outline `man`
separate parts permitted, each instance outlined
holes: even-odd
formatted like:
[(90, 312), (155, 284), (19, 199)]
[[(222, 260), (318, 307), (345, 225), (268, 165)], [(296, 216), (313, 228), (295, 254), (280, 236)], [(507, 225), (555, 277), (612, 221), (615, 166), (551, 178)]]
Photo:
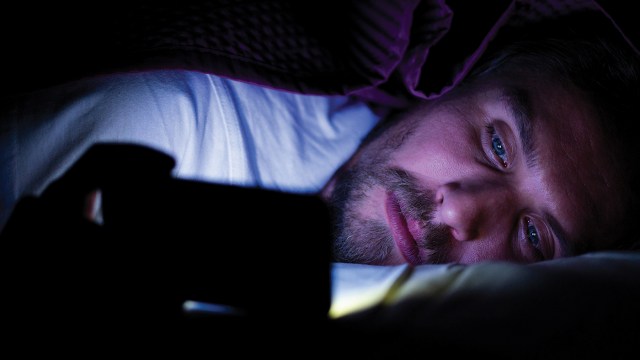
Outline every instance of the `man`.
[[(361, 104), (342, 98), (335, 99), (279, 92), (203, 74), (171, 71), (120, 75), (82, 81), (30, 97), (9, 113), (20, 121), (4, 122), (7, 127), (0, 135), (19, 140), (3, 142), (3, 186), (13, 191), (4, 202), (7, 209), (24, 194), (39, 193), (94, 141), (138, 142), (169, 153), (178, 160), (174, 175), (214, 182), (281, 190), (289, 192), (320, 193), (334, 211), (336, 230), (334, 261), (377, 264), (472, 263), (487, 260), (530, 262), (580, 254), (586, 251), (620, 247), (629, 236), (626, 221), (632, 221), (632, 179), (635, 150), (623, 148), (630, 143), (618, 135), (633, 135), (624, 119), (633, 120), (631, 108), (638, 98), (637, 56), (617, 34), (595, 43), (587, 42), (589, 18), (576, 31), (544, 25), (530, 30), (543, 41), (525, 40), (497, 53), (464, 84), (432, 102), (421, 103), (382, 122), (350, 160), (327, 182), (331, 175), (356, 147), (360, 137), (377, 118)], [(567, 32), (571, 35), (548, 42), (545, 35)]]
[(634, 239), (629, 222), (635, 219), (633, 182), (637, 156), (631, 124), (638, 118), (633, 108), (639, 99), (638, 55), (616, 37), (608, 38), (603, 33), (589, 32), (590, 23), (586, 20), (564, 29), (565, 22), (550, 26), (531, 29), (530, 35), (501, 52), (465, 84), (433, 102), (424, 103), (385, 122), (321, 192), (335, 212), (336, 238), (333, 251), (337, 261), (379, 264), (473, 263), (488, 260), (503, 260), (527, 263), (580, 254), (588, 251), (621, 247)]
[[(268, 116), (251, 119), (253, 94), (266, 102), (268, 111), (283, 103), (308, 108), (310, 98), (291, 96), (284, 100), (276, 93), (199, 74), (172, 72), (118, 76), (64, 87), (77, 91), (56, 94), (71, 103), (58, 102), (46, 92), (38, 95), (50, 102), (41, 115), (50, 120), (19, 116), (27, 109), (42, 110), (27, 101), (20, 112), (12, 112), (21, 122), (6, 123), (34, 131), (28, 134), (9, 128), (0, 134), (10, 141), (0, 143), (10, 149), (17, 144), (32, 146), (32, 152), (1, 152), (9, 170), (20, 167), (48, 170), (54, 159), (64, 158), (68, 165), (92, 140), (136, 141), (168, 152), (178, 160), (175, 175), (275, 188), (288, 179), (288, 191), (312, 190), (337, 161), (348, 160), (318, 193), (328, 202), (336, 217), (335, 261), (381, 264), (470, 263), (491, 260), (530, 262), (575, 255), (588, 251), (627, 247), (637, 215), (634, 181), (636, 173), (632, 110), (639, 97), (637, 54), (623, 50), (625, 45), (606, 42), (590, 45), (569, 37), (565, 42), (523, 42), (500, 53), (473, 74), (469, 81), (438, 99), (418, 105), (379, 124), (350, 159), (322, 157), (324, 146), (309, 146), (314, 164), (292, 164), (287, 156), (262, 156), (256, 143), (244, 142), (252, 135), (262, 135), (273, 145), (315, 139), (315, 133), (284, 139), (275, 136)], [(167, 237), (181, 242), (162, 241), (161, 237), (100, 241), (84, 236), (76, 243), (61, 242), (64, 246), (55, 253), (45, 251), (58, 245), (45, 236), (32, 241), (8, 241), (4, 244), (25, 249), (21, 252), (3, 251), (13, 273), (39, 271), (27, 281), (14, 280), (6, 308), (15, 313), (8, 323), (13, 333), (28, 339), (47, 339), (66, 349), (86, 340), (119, 344), (90, 330), (105, 323), (126, 323), (116, 333), (130, 335), (139, 345), (139, 334), (149, 330), (170, 345), (178, 325), (145, 321), (164, 318), (157, 313), (183, 300), (169, 290), (183, 288), (184, 279), (203, 280), (185, 285), (211, 284), (216, 295), (231, 293), (210, 277), (218, 275), (237, 287), (241, 300), (254, 300), (273, 314), (276, 303), (290, 315), (305, 320), (304, 314), (290, 310), (281, 282), (272, 281), (284, 271), (267, 272), (278, 265), (306, 273), (290, 300), (304, 308), (300, 287), (318, 288), (304, 266), (292, 266), (292, 260), (310, 264), (313, 253), (301, 249), (312, 234), (293, 231), (293, 245), (283, 250), (281, 237), (250, 237), (270, 252), (257, 251), (242, 236), (251, 231), (263, 234), (263, 228), (255, 225), (266, 211), (256, 212), (249, 198), (233, 202), (245, 211), (230, 211), (235, 227), (204, 214), (200, 223), (211, 230), (211, 237)], [(36, 175), (25, 187), (24, 178), (2, 173), (3, 187), (22, 190), (40, 189), (64, 169), (58, 168), (44, 181)], [(354, 142), (342, 136), (354, 134), (344, 125), (348, 115), (340, 122), (322, 121), (326, 137), (343, 139), (342, 155), (349, 152)], [(219, 268), (214, 272), (195, 271), (173, 256), (183, 251)], [(309, 182), (292, 179), (300, 169), (323, 165), (323, 169)], [(345, 108), (344, 98), (331, 105), (317, 99), (326, 115)], [(223, 149), (205, 135), (218, 135), (241, 147)], [(242, 267), (258, 257), (265, 265), (243, 277)], [(355, 126), (358, 137), (373, 120), (372, 114), (356, 105), (367, 124)], [(51, 134), (71, 129), (76, 136), (59, 137), (51, 147), (44, 144)], [(284, 176), (271, 184), (264, 175), (288, 167)], [(56, 326), (62, 322), (76, 325), (70, 336)], [(72, 99), (89, 88), (88, 102), (76, 103)], [(237, 161), (204, 170), (206, 163), (217, 165), (233, 155)], [(55, 306), (42, 307), (38, 302), (53, 295)], [(157, 226), (170, 225), (171, 214), (163, 214)], [(149, 299), (149, 310), (139, 314), (141, 300)], [(144, 327), (129, 326), (131, 319), (145, 319)], [(285, 217), (277, 226), (294, 227), (296, 223)], [(246, 332), (232, 333), (231, 338), (252, 339)], [(537, 333), (517, 333), (535, 342)], [(210, 247), (188, 246), (190, 238)], [(225, 209), (225, 204), (206, 203), (213, 209)], [(225, 153), (206, 152), (207, 144)], [(86, 137), (97, 129), (103, 138)], [(53, 122), (61, 114), (71, 122)], [(201, 155), (194, 164), (186, 154)], [(290, 152), (304, 160), (311, 154)], [(161, 204), (164, 194), (158, 193), (154, 204)], [(219, 161), (202, 161), (203, 155), (214, 157)], [(299, 327), (288, 328), (309, 338)], [(283, 125), (297, 116), (283, 116)], [(293, 120), (293, 129), (307, 129)], [(91, 282), (78, 275), (93, 274)], [(161, 257), (152, 251), (164, 246)], [(180, 214), (194, 209), (174, 208)], [(39, 159), (38, 167), (25, 160)], [(87, 256), (76, 256), (88, 246)], [(275, 209), (268, 216), (282, 217)], [(224, 251), (235, 243), (235, 252)], [(274, 255), (288, 261), (272, 261)], [(273, 160), (275, 168), (263, 166)], [(352, 331), (344, 338), (353, 341)]]

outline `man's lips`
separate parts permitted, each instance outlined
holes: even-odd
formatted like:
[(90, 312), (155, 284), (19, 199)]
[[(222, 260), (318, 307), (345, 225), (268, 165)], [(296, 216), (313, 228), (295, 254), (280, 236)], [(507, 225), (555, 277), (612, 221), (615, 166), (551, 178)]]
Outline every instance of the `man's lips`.
[(386, 200), (386, 212), (393, 238), (402, 255), (409, 264), (416, 265), (421, 264), (421, 259), (416, 241), (410, 229), (411, 228), (416, 228), (415, 222), (410, 219), (411, 225), (408, 224), (408, 220), (404, 215), (401, 207), (395, 195), (391, 192), (388, 192)]

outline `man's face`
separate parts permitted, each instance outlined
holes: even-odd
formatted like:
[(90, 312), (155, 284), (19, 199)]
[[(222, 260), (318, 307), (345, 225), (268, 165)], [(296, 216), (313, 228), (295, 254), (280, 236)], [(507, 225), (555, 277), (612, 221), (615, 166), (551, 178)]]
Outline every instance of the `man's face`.
[(486, 260), (503, 260), (527, 263), (572, 255), (578, 248), (591, 246), (587, 242), (598, 241), (602, 230), (621, 213), (620, 201), (611, 195), (620, 183), (613, 165), (616, 160), (607, 146), (590, 105), (576, 92), (554, 83), (524, 76), (486, 78), (468, 87), (456, 89), (436, 101), (418, 107), (362, 148), (322, 192), (338, 213), (338, 234), (334, 249), (336, 261), (389, 265), (409, 263), (414, 265), (432, 263), (473, 263)]

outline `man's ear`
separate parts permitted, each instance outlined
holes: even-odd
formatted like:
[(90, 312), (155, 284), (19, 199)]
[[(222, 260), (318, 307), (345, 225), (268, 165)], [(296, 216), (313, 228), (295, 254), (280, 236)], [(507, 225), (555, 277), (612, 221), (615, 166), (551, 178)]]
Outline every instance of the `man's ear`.
[(357, 161), (361, 153), (362, 145), (345, 163), (338, 168), (329, 180), (324, 186), (321, 190), (319, 194), (322, 199), (327, 203), (328, 203), (333, 193), (336, 184), (338, 180), (342, 175), (346, 171), (350, 169)]
[(342, 171), (343, 167), (340, 167), (332, 176), (329, 180), (324, 186), (321, 190), (319, 194), (322, 200), (326, 203), (328, 203), (330, 199), (334, 189), (337, 178)]

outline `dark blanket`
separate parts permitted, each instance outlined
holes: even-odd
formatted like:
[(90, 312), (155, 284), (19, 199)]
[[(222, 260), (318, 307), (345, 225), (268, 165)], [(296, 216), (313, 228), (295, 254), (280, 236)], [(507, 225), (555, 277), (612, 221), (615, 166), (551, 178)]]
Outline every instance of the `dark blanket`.
[(401, 106), (416, 98), (431, 98), (439, 95), (458, 83), (478, 60), (488, 45), (508, 33), (527, 24), (580, 11), (598, 12), (603, 22), (620, 27), (631, 41), (639, 39), (637, 27), (632, 24), (626, 3), (619, 1), (607, 1), (604, 9), (596, 1), (580, 0), (536, 1), (493, 0), (480, 2), (432, 0), (346, 0), (308, 1), (286, 0), (261, 1), (249, 0), (227, 0), (187, 1), (148, 1), (35, 4), (28, 0), (5, 10), (2, 33), (5, 53), (3, 92), (8, 94), (30, 90), (80, 77), (111, 72), (174, 68), (196, 70), (292, 91), (316, 94), (352, 94), (385, 106)]

